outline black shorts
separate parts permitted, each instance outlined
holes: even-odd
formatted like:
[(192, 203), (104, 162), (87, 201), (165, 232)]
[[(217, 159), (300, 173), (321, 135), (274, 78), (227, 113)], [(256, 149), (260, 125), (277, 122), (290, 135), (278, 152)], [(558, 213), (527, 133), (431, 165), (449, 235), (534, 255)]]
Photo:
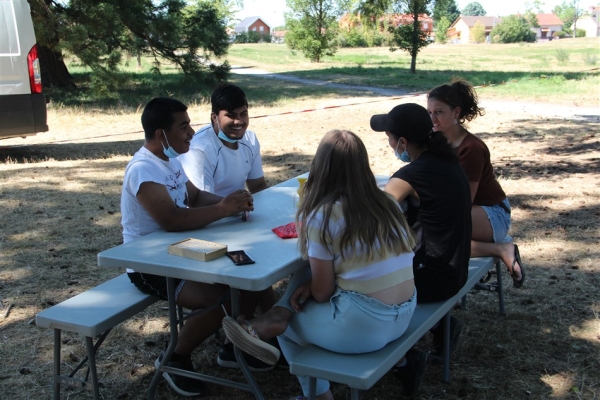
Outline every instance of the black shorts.
[(415, 285), (417, 289), (417, 304), (436, 302), (446, 300), (450, 298), (460, 291), (463, 285), (457, 284), (457, 278), (449, 276), (447, 276), (435, 271), (430, 271), (424, 268), (413, 270), (414, 273)]
[[(166, 277), (156, 275), (133, 272), (134, 273), (127, 273), (131, 281), (139, 290), (147, 294), (153, 295), (163, 300), (168, 300)], [(182, 279), (175, 279), (175, 289), (180, 285)]]

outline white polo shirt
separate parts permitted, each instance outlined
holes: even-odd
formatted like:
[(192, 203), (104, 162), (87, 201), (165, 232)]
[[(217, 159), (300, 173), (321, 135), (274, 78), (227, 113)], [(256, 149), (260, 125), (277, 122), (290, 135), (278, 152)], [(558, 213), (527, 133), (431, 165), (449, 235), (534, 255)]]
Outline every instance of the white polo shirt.
[(237, 190), (245, 188), (246, 180), (264, 177), (259, 141), (253, 131), (246, 130), (243, 138), (238, 141), (238, 149), (234, 150), (225, 146), (215, 133), (212, 125), (208, 124), (197, 131), (191, 142), (190, 149), (187, 153), (180, 155), (178, 158), (182, 164), (186, 174), (192, 183), (198, 188), (221, 196), (225, 196)]

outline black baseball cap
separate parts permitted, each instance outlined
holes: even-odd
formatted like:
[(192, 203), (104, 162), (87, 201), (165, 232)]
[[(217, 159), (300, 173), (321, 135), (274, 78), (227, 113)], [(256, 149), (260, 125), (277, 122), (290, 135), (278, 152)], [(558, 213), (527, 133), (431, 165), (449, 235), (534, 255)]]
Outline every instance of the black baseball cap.
[(403, 137), (409, 140), (420, 141), (426, 139), (432, 131), (433, 125), (428, 111), (423, 107), (415, 103), (406, 103), (394, 107), (389, 113), (373, 115), (370, 121), (370, 125), (373, 130), (379, 132), (390, 131), (394, 136)]

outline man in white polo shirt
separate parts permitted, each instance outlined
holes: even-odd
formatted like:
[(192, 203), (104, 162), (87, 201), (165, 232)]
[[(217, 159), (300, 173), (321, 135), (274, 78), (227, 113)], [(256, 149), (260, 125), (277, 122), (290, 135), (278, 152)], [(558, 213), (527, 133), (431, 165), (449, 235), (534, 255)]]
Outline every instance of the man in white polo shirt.
[[(211, 123), (204, 126), (196, 132), (190, 144), (190, 150), (178, 157), (190, 181), (200, 189), (221, 196), (245, 188), (253, 194), (267, 188), (263, 170), (259, 142), (254, 132), (247, 129), (249, 122), (248, 104), (245, 92), (238, 86), (231, 84), (221, 84), (214, 89), (211, 95)], [(231, 368), (239, 368), (231, 343), (227, 343), (221, 347), (217, 361), (220, 366)], [(269, 310), (275, 303), (274, 291), (270, 288), (262, 292), (258, 310)], [(251, 371), (267, 371), (273, 367), (253, 357), (245, 356)]]
[(259, 142), (254, 132), (247, 130), (249, 123), (248, 104), (245, 92), (237, 86), (232, 84), (222, 84), (215, 88), (211, 96), (212, 111), (211, 116), (211, 123), (204, 126), (197, 131), (191, 143), (189, 152), (182, 154), (179, 158), (187, 175), (194, 185), (200, 189), (222, 196), (237, 190), (247, 188), (252, 194), (267, 188), (263, 170)]

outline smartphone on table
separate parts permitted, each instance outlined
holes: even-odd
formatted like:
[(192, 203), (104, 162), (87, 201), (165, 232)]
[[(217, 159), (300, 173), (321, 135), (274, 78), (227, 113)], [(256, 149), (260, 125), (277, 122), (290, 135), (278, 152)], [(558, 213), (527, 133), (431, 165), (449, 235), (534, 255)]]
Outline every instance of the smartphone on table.
[(233, 264), (237, 265), (253, 264), (256, 262), (243, 250), (238, 250), (236, 251), (229, 251), (225, 254), (235, 263)]

